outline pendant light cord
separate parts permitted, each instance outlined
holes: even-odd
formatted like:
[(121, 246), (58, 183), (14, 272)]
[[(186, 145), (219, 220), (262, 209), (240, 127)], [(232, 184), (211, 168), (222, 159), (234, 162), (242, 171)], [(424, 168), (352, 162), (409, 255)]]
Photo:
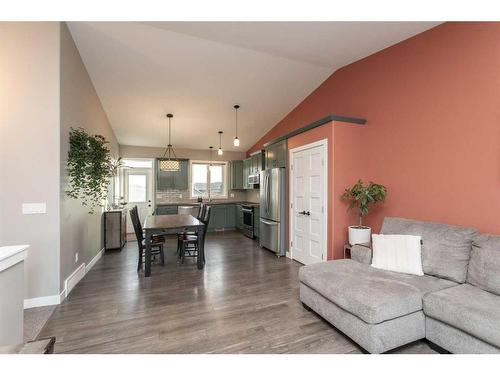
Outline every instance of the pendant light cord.
[(236, 139), (238, 136), (238, 106), (235, 106), (235, 116), (236, 132)]

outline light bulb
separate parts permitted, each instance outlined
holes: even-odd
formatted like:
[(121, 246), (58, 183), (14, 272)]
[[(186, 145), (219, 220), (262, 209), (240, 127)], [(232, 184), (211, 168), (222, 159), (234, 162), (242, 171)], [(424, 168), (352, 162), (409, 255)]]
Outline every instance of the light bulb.
[(218, 150), (218, 155), (223, 155), (223, 151), (220, 147)]
[(240, 144), (240, 139), (239, 141), (238, 137), (236, 137), (233, 142), (234, 146), (238, 147)]

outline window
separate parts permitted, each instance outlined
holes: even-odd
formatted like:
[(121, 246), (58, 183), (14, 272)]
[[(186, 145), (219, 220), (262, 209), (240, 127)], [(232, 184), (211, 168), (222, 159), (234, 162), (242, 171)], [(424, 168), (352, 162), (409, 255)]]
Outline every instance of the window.
[(227, 198), (226, 172), (227, 164), (225, 163), (214, 163), (210, 166), (210, 162), (191, 162), (191, 197), (196, 198), (196, 197), (215, 198)]
[(121, 163), (123, 167), (126, 167), (134, 169), (135, 168), (152, 168), (153, 166), (153, 160), (149, 159), (122, 159)]
[(135, 174), (137, 175), (130, 174), (128, 177), (128, 197), (130, 203), (141, 203), (146, 202), (147, 198), (147, 175)]

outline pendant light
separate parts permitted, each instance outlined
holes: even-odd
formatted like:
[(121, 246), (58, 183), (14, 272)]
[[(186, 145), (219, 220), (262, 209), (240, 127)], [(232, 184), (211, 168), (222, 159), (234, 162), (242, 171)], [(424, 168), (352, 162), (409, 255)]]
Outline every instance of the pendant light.
[(212, 166), (212, 156), (213, 146), (209, 146), (209, 150), (210, 158), (209, 166)]
[(171, 119), (173, 118), (173, 114), (167, 114), (168, 121), (169, 137), (167, 149), (166, 149), (162, 159), (159, 162), (160, 170), (166, 172), (174, 172), (180, 170), (180, 163), (176, 156), (175, 152), (171, 143)]
[(221, 137), (223, 133), (223, 131), (219, 131), (218, 134), (219, 132), (219, 144), (218, 155), (223, 155), (223, 151), (221, 147)]
[(233, 144), (235, 147), (239, 147), (240, 143), (240, 141), (238, 137), (238, 110), (240, 107), (238, 104), (234, 105), (235, 113), (235, 137), (233, 143)]

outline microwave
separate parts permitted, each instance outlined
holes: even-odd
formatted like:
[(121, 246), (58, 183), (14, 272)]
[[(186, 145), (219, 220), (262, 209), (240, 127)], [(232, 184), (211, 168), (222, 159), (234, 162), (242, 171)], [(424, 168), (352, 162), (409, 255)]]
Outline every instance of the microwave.
[(260, 181), (259, 174), (254, 174), (256, 175), (249, 175), (248, 178), (248, 184), (253, 185), (259, 184), (259, 179)]

